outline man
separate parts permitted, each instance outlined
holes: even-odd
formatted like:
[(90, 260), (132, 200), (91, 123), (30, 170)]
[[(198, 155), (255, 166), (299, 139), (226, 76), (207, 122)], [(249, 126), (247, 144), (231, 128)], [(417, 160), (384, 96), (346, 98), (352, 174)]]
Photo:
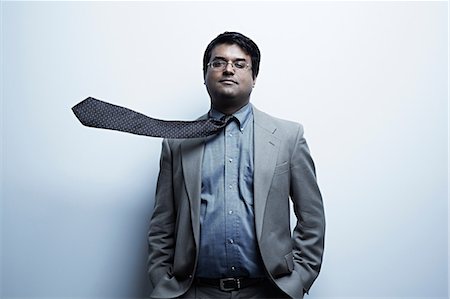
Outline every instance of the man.
[[(319, 273), (323, 255), (325, 222), (322, 200), (316, 180), (314, 165), (309, 153), (301, 125), (272, 117), (256, 109), (249, 101), (259, 71), (260, 53), (256, 43), (239, 33), (225, 32), (211, 42), (204, 53), (203, 66), (205, 84), (211, 100), (211, 110), (201, 118), (223, 118), (233, 116), (224, 130), (218, 134), (210, 137), (189, 139), (167, 139), (163, 140), (159, 175), (156, 192), (155, 205), (149, 232), (149, 276), (153, 287), (151, 298), (303, 298), (304, 293), (308, 291)], [(295, 229), (291, 235), (289, 199), (293, 202), (294, 211), (298, 219)]]

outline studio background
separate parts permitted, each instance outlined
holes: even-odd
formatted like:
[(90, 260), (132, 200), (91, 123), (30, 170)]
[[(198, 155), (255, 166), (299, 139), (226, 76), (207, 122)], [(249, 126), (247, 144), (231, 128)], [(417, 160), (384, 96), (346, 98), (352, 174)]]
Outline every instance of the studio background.
[(83, 127), (76, 119), (69, 108), (90, 95), (158, 118), (192, 120), (209, 109), (209, 101), (202, 78), (202, 56), (208, 42), (223, 31), (239, 31), (252, 38), (260, 47), (262, 54), (261, 69), (252, 98), (254, 106), (273, 115), (302, 123), (316, 165), (318, 180), (324, 199), (327, 222), (326, 247), (322, 270), (308, 298), (448, 298), (448, 141), (448, 6), (446, 2), (65, 2), (1, 2), (2, 48), (1, 161), (1, 298), (144, 298), (148, 293), (146, 266), (147, 253), (146, 236), (153, 205), (161, 140)]

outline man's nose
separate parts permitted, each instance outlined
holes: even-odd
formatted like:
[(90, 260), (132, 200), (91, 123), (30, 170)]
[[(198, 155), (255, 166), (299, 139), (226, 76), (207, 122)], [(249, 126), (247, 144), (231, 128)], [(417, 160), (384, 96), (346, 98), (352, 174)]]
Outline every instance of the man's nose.
[(230, 61), (229, 60), (225, 66), (224, 71), (224, 73), (233, 73), (234, 75), (235, 70), (232, 62)]

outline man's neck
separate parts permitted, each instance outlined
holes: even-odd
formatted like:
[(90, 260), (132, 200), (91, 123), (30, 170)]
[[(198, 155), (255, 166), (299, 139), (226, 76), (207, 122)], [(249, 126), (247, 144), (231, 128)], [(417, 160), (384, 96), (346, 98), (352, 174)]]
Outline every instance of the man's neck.
[(231, 115), (240, 110), (240, 109), (248, 104), (249, 104), (249, 100), (245, 102), (244, 102), (239, 105), (229, 106), (221, 107), (223, 106), (212, 105), (212, 108), (226, 115)]

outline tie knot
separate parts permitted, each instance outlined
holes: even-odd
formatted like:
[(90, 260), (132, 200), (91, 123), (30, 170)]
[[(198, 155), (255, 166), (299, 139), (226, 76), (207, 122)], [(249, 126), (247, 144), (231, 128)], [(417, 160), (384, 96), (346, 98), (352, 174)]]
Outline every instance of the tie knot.
[(221, 122), (222, 121), (224, 125), (223, 126), (225, 127), (230, 123), (234, 121), (236, 121), (237, 124), (240, 128), (240, 122), (238, 118), (237, 118), (233, 115), (225, 115), (221, 118)]
[(223, 115), (225, 116), (221, 117), (221, 119), (224, 123), (228, 124), (230, 122), (234, 119), (236, 118), (232, 115)]

